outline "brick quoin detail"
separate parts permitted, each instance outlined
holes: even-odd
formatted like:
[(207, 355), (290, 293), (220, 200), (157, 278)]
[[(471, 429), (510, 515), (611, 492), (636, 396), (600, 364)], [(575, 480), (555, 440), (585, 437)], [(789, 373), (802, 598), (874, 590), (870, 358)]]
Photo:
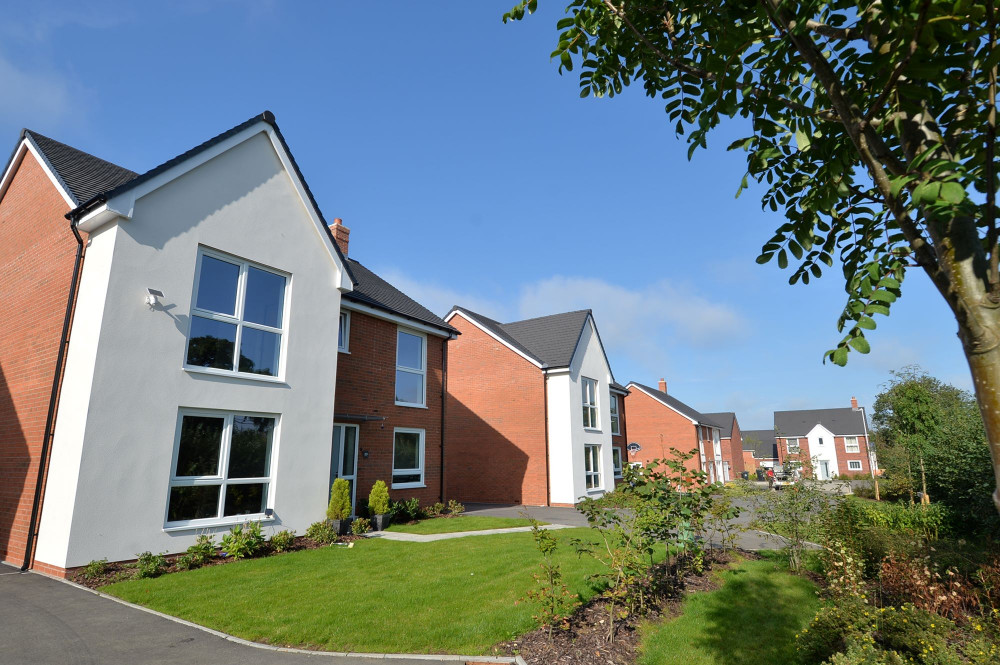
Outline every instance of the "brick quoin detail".
[(548, 504), (545, 429), (545, 399), (544, 374), (540, 369), (481, 330), (462, 316), (457, 314), (449, 323), (462, 333), (448, 344), (448, 386), (446, 458), (447, 493), (449, 497), (468, 502), (503, 503), (543, 505)]
[[(335, 419), (339, 424), (359, 425), (356, 500), (363, 513), (367, 508), (368, 494), (376, 480), (383, 480), (390, 489), (390, 495), (395, 501), (416, 496), (425, 507), (441, 500), (441, 446), (443, 358), (443, 338), (426, 335), (427, 353), (426, 408), (405, 407), (395, 405), (395, 388), (397, 324), (356, 311), (350, 311), (349, 353), (340, 353), (338, 358), (335, 403), (335, 413), (386, 417), (384, 421), (361, 422)], [(424, 488), (391, 490), (394, 428), (413, 428), (425, 430), (424, 471)], [(335, 332), (332, 346), (336, 348)]]
[[(641, 450), (635, 454), (630, 454), (626, 459), (630, 462), (641, 462), (645, 465), (654, 459), (671, 459), (670, 447), (676, 448), (683, 452), (695, 451), (695, 456), (689, 460), (686, 465), (689, 469), (696, 470), (700, 469), (700, 460), (697, 453), (698, 443), (696, 427), (690, 420), (662, 404), (637, 388), (632, 388), (630, 394), (625, 400), (629, 414), (629, 440), (640, 444)], [(710, 441), (706, 451), (712, 450)]]
[(29, 150), (25, 155), (0, 203), (0, 292), (3, 296), (3, 331), (0, 335), (0, 559), (19, 566), (23, 561), (49, 400), (77, 245), (65, 216), (69, 207)]

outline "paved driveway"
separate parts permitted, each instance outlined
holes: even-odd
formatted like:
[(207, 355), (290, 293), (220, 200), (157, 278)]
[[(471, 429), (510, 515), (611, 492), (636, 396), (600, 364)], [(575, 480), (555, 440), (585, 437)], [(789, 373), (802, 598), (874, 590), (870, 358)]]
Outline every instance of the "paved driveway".
[(296, 665), (300, 663), (329, 663), (333, 665), (374, 665), (377, 661), (399, 665), (457, 665), (466, 661), (436, 658), (376, 660), (371, 657), (292, 653), (249, 646), (112, 600), (73, 586), (32, 573), (22, 574), (14, 568), (0, 564), (0, 662), (12, 665), (30, 664), (47, 665), (145, 665), (149, 664), (274, 665)]

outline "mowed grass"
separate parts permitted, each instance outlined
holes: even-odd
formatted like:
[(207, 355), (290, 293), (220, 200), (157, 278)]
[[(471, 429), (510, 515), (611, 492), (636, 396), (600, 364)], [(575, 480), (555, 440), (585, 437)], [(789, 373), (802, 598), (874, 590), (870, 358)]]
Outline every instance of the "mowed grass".
[(642, 649), (639, 665), (773, 665), (795, 661), (795, 635), (808, 625), (821, 604), (816, 594), (816, 586), (806, 579), (789, 573), (786, 560), (776, 556), (760, 560), (746, 561), (721, 575), (724, 586), (714, 592), (692, 594), (684, 602), (682, 615), (671, 621), (643, 626)]
[(483, 516), (460, 516), (449, 518), (437, 518), (427, 519), (411, 524), (392, 524), (386, 531), (428, 535), (433, 534), (449, 533), (530, 526), (531, 521), (527, 519)]
[[(529, 532), (414, 543), (372, 539), (356, 542), (353, 548), (334, 546), (166, 575), (156, 579), (127, 581), (105, 587), (101, 590), (123, 599), (252, 641), (339, 651), (483, 654), (494, 644), (535, 628), (531, 603), (517, 603), (531, 586), (541, 560)], [(556, 553), (569, 589), (587, 599), (594, 594), (586, 578), (599, 566), (590, 557), (578, 558), (568, 542), (571, 537), (592, 538), (588, 529), (567, 529), (554, 532), (560, 544)]]

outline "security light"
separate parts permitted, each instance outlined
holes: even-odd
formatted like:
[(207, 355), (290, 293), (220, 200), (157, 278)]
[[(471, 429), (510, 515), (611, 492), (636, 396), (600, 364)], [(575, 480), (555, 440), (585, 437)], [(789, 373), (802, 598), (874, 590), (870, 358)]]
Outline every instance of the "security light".
[(146, 304), (150, 308), (154, 308), (159, 304), (157, 298), (163, 298), (163, 293), (156, 289), (151, 288), (147, 288), (147, 295), (145, 299)]

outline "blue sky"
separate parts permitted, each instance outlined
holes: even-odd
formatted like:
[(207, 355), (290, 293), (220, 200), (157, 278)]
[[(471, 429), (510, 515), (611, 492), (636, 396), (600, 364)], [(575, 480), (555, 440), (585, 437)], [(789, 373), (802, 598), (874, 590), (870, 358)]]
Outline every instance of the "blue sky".
[(753, 262), (761, 245), (781, 222), (781, 216), (760, 209), (758, 189), (733, 197), (746, 166), (742, 154), (723, 149), (747, 128), (732, 122), (688, 162), (685, 143), (673, 135), (660, 105), (635, 88), (612, 100), (579, 99), (576, 75), (559, 76), (548, 56), (554, 46), (560, 2), (547, 2), (531, 20), (504, 26), (499, 19), (514, 0), (464, 2), (294, 3), (210, 0), (131, 4), (81, 1), (13, 3), (0, 26), (0, 131), (11, 149), (24, 126), (141, 172), (262, 111), (272, 110), (327, 218), (342, 217), (352, 230), (350, 254), (441, 315), (458, 303), (503, 321), (592, 307), (617, 379), (653, 384), (665, 376), (671, 393), (701, 411), (736, 410), (744, 429), (770, 427), (772, 410), (847, 406), (852, 394), (869, 407), (891, 370), (913, 362), (963, 389), (971, 386), (952, 315), (923, 274), (912, 270), (891, 319), (880, 318), (870, 356), (853, 355), (847, 369), (822, 364), (822, 353), (840, 340), (834, 324), (845, 299), (839, 269), (808, 286), (788, 286), (788, 273)]

